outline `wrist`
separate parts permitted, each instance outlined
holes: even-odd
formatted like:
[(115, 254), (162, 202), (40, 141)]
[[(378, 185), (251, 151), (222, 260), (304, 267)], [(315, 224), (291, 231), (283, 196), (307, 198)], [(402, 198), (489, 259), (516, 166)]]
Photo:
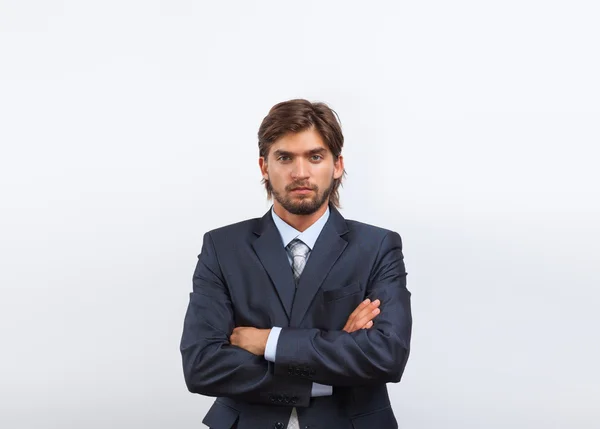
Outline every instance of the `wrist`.
[(262, 355), (264, 355), (266, 350), (268, 340), (271, 330), (272, 329), (264, 329), (261, 343)]

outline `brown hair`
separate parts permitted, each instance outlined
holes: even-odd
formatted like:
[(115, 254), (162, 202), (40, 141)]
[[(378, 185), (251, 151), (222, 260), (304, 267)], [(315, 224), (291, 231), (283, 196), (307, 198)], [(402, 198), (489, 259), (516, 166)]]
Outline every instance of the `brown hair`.
[[(259, 156), (264, 157), (266, 161), (271, 146), (280, 138), (289, 133), (301, 132), (314, 127), (324, 141), (336, 160), (341, 154), (344, 140), (338, 114), (323, 102), (312, 103), (304, 99), (294, 99), (287, 101), (281, 102), (272, 107), (260, 126), (258, 133)], [(330, 196), (330, 202), (339, 209), (339, 188), (346, 171), (339, 179), (334, 179), (333, 189)], [(272, 189), (268, 180), (263, 178), (262, 182), (265, 186), (268, 200), (272, 198)]]

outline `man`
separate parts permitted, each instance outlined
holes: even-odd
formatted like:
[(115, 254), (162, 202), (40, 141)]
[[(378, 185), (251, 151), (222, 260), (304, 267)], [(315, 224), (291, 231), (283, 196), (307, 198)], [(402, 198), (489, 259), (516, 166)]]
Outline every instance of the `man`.
[(286, 429), (379, 429), (398, 428), (386, 389), (386, 382), (400, 382), (409, 354), (412, 318), (400, 237), (397, 233), (343, 218), (339, 211), (339, 187), (345, 172), (342, 154), (343, 136), (334, 112), (323, 103), (311, 103), (305, 100), (292, 100), (274, 105), (259, 128), (259, 163), (268, 197), (274, 199), (272, 208), (261, 218), (248, 220), (206, 233), (194, 277), (181, 343), (185, 381), (190, 392), (218, 397), (202, 422), (214, 429)]

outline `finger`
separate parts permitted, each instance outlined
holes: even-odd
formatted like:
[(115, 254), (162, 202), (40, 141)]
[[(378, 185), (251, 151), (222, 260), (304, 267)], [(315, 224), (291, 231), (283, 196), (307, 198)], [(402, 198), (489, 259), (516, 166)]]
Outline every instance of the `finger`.
[(379, 307), (380, 303), (380, 301), (379, 300), (375, 300), (368, 305), (364, 308), (355, 316), (354, 321), (365, 318), (366, 317), (371, 314), (374, 309)]
[(343, 329), (344, 330), (348, 331), (348, 329), (352, 326), (353, 322), (356, 318), (359, 313), (367, 308), (371, 302), (370, 299), (367, 298), (360, 304), (355, 309), (348, 318), (346, 323)]
[(370, 321), (368, 321), (362, 329), (368, 329), (372, 327), (374, 323), (371, 319)]
[(375, 308), (368, 314), (356, 320), (354, 324), (355, 330), (360, 329), (362, 329), (367, 323), (373, 319), (380, 313), (380, 309), (379, 308)]
[(373, 318), (371, 313), (373, 309), (378, 308), (381, 300), (377, 299), (371, 302), (369, 298), (367, 298), (355, 309), (348, 319), (343, 329), (348, 332), (352, 332), (363, 327), (364, 324), (361, 325), (361, 323), (356, 321), (361, 319), (367, 321)]
[(362, 302), (356, 308), (350, 315), (348, 319), (350, 320), (351, 319), (355, 317), (359, 312), (365, 308), (371, 303), (370, 299), (367, 298)]

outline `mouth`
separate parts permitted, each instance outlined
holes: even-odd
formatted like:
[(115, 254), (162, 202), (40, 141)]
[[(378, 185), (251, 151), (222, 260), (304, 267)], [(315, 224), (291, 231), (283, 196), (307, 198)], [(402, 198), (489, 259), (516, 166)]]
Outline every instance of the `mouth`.
[(304, 194), (307, 193), (312, 192), (312, 189), (308, 188), (295, 188), (291, 190), (291, 192)]

